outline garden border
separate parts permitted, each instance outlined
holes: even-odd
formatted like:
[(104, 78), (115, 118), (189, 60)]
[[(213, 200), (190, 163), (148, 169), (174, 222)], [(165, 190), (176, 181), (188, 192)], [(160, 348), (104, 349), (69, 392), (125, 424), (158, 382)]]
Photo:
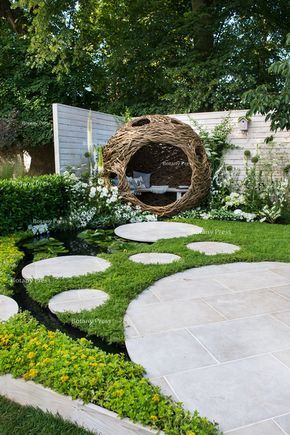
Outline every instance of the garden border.
[(122, 419), (115, 413), (92, 403), (85, 404), (80, 400), (75, 400), (70, 397), (65, 396), (32, 381), (25, 381), (22, 379), (15, 379), (10, 374), (0, 376), (0, 394), (13, 401), (21, 405), (38, 408), (45, 412), (49, 412), (56, 416), (60, 416), (64, 419), (93, 432), (100, 435), (111, 435), (116, 432), (119, 435), (127, 435), (134, 434), (145, 435), (156, 434), (156, 432), (144, 426), (132, 422), (126, 418)]

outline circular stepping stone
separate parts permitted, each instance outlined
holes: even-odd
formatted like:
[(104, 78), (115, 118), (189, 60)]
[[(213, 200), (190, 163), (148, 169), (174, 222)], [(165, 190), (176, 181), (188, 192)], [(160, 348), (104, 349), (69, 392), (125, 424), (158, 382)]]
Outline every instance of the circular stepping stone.
[(241, 249), (240, 248), (240, 247), (232, 244), (219, 242), (212, 242), (208, 241), (210, 242), (194, 242), (187, 245), (188, 248), (194, 251), (197, 251), (205, 254), (206, 255), (227, 254), (233, 253)]
[(18, 305), (15, 300), (11, 298), (4, 295), (0, 295), (0, 322), (6, 321), (12, 316), (18, 313), (19, 308)]
[(69, 277), (85, 275), (89, 273), (100, 272), (105, 271), (110, 265), (109, 261), (93, 256), (89, 256), (78, 255), (74, 256), (66, 256), (56, 257), (35, 262), (30, 264), (23, 268), (22, 273), (23, 278), (27, 280), (32, 279), (40, 279), (46, 276), (52, 276), (57, 278), (64, 277)]
[(177, 255), (166, 253), (139, 253), (141, 254), (136, 254), (129, 257), (130, 260), (137, 263), (148, 264), (168, 264), (179, 260), (181, 257)]
[(137, 241), (142, 242), (155, 242), (161, 239), (166, 239), (189, 236), (195, 234), (199, 234), (203, 232), (203, 228), (193, 225), (184, 223), (172, 222), (143, 222), (141, 223), (136, 223), (128, 224), (120, 226), (115, 229), (115, 233), (116, 235), (125, 239)]
[(49, 300), (48, 306), (51, 312), (55, 313), (62, 313), (67, 312), (74, 313), (78, 313), (85, 310), (90, 310), (99, 306), (106, 302), (108, 298), (108, 294), (100, 290), (94, 289), (78, 289), (74, 290), (70, 290), (60, 293)]

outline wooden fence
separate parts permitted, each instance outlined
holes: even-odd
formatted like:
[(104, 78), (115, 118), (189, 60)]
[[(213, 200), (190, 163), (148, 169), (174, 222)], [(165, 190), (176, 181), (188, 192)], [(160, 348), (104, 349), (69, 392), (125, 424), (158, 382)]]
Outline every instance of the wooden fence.
[[(264, 116), (260, 115), (253, 116), (246, 131), (241, 130), (239, 118), (245, 114), (247, 110), (236, 110), (228, 112), (209, 112), (169, 115), (191, 125), (198, 132), (195, 122), (201, 127), (210, 131), (228, 116), (233, 127), (228, 139), (236, 147), (226, 152), (224, 160), (228, 164), (238, 169), (242, 176), (244, 172), (244, 150), (250, 150), (253, 156), (258, 153), (275, 164), (277, 171), (281, 172), (290, 160), (290, 132), (280, 132), (274, 133), (270, 131), (270, 124), (265, 122)], [(87, 150), (87, 122), (89, 110), (60, 104), (53, 104), (55, 164), (57, 174), (61, 173), (69, 166), (78, 166), (86, 161), (84, 155)], [(93, 133), (93, 140), (95, 144), (105, 144), (123, 122), (122, 118), (114, 115), (92, 111)], [(273, 136), (273, 144), (265, 144), (265, 138)]]

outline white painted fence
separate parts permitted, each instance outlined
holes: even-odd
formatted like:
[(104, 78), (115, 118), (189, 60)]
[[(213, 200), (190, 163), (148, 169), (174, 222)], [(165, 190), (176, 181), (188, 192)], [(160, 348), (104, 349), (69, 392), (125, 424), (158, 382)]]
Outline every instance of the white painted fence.
[[(219, 112), (209, 112), (171, 115), (176, 118), (190, 125), (195, 129), (194, 120), (202, 127), (210, 131), (226, 117), (228, 116), (232, 125), (232, 131), (228, 138), (229, 142), (235, 145), (235, 149), (227, 151), (225, 155), (224, 160), (227, 164), (231, 165), (239, 170), (242, 176), (245, 168), (244, 153), (245, 150), (250, 150), (253, 157), (257, 152), (266, 159), (270, 160), (274, 163), (278, 172), (278, 167), (282, 170), (290, 161), (290, 132), (280, 131), (273, 133), (270, 129), (270, 122), (265, 122), (265, 117), (261, 115), (254, 115), (249, 123), (247, 131), (242, 131), (239, 122), (239, 118), (245, 115), (248, 110), (237, 110), (228, 112), (223, 111)], [(265, 144), (263, 140), (272, 135), (274, 139), (272, 144)]]
[[(88, 161), (84, 155), (87, 151), (87, 123), (89, 110), (71, 106), (55, 103), (53, 107), (54, 146), (55, 154), (55, 167), (56, 173), (61, 173), (65, 171), (68, 166), (78, 166)], [(100, 112), (92, 111), (93, 141), (94, 145), (104, 145), (108, 140), (123, 123), (122, 118), (113, 115)]]
[[(194, 123), (195, 120), (203, 129), (211, 130), (226, 117), (229, 116), (232, 126), (232, 131), (229, 137), (229, 141), (238, 147), (227, 152), (225, 158), (225, 162), (239, 169), (243, 175), (244, 167), (244, 152), (247, 148), (250, 152), (255, 156), (258, 146), (260, 154), (269, 154), (269, 159), (276, 160), (276, 165), (283, 169), (290, 160), (290, 132), (281, 132), (274, 133), (270, 131), (270, 123), (265, 123), (265, 118), (261, 115), (254, 115), (248, 126), (248, 131), (241, 131), (238, 119), (246, 113), (246, 110), (237, 110), (229, 112), (207, 112), (188, 114), (183, 114), (169, 115), (189, 124), (196, 130)], [(53, 104), (54, 131), (55, 161), (56, 172), (61, 173), (69, 166), (78, 166), (85, 161), (84, 154), (87, 150), (87, 122), (89, 110), (82, 109), (75, 107), (59, 104)], [(122, 118), (113, 115), (92, 111), (93, 131), (93, 140), (95, 144), (105, 144), (123, 122)], [(273, 135), (275, 145), (273, 150), (271, 146), (264, 143), (265, 138)]]

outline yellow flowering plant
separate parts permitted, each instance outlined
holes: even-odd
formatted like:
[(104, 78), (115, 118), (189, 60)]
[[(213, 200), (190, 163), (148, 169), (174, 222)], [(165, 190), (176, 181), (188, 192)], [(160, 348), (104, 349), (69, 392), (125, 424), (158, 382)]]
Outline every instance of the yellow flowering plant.
[(0, 375), (9, 373), (14, 377), (18, 377), (36, 382), (55, 391), (73, 398), (97, 404), (117, 413), (122, 417), (127, 417), (136, 422), (146, 425), (170, 435), (184, 435), (193, 433), (197, 435), (217, 435), (219, 431), (217, 426), (206, 419), (199, 416), (197, 412), (192, 414), (184, 410), (180, 404), (173, 402), (170, 398), (163, 395), (158, 387), (151, 385), (144, 376), (144, 370), (141, 366), (126, 360), (122, 354), (108, 354), (93, 346), (91, 342), (85, 339), (74, 340), (62, 333), (49, 331), (29, 314), (25, 312), (15, 316), (5, 323), (0, 323)]

